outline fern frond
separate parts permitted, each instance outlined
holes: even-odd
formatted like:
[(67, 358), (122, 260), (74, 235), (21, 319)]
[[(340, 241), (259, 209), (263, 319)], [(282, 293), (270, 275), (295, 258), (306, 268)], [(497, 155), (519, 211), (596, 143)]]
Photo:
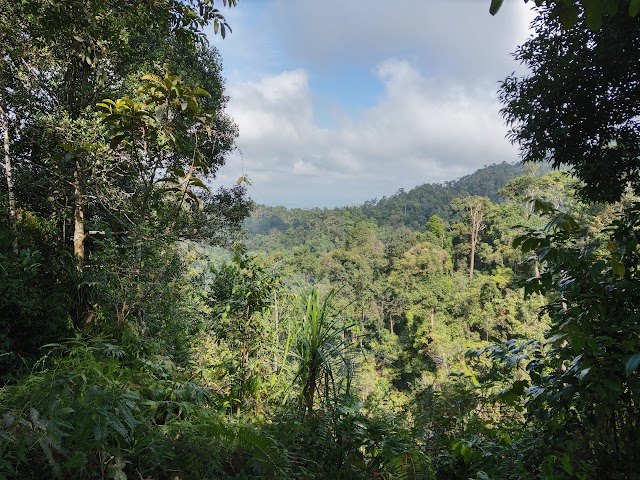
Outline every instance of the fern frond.
[(254, 455), (257, 460), (264, 465), (271, 471), (278, 474), (278, 478), (283, 478), (288, 470), (289, 460), (283, 449), (282, 445), (278, 444), (273, 438), (263, 433), (248, 425), (240, 425), (237, 430), (237, 441), (239, 447)]
[(393, 458), (387, 462), (386, 467), (390, 474), (392, 479), (397, 480), (422, 480), (420, 479), (430, 480), (435, 479), (435, 473), (430, 460), (428, 456), (422, 452), (417, 450), (410, 450)]

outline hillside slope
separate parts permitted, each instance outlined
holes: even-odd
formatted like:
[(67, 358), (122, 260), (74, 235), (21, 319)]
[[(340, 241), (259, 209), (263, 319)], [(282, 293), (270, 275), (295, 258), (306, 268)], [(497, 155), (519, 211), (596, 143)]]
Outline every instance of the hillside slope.
[(273, 230), (284, 232), (314, 223), (314, 219), (336, 216), (346, 216), (353, 220), (370, 220), (381, 226), (398, 227), (403, 225), (413, 230), (422, 230), (431, 215), (438, 215), (446, 220), (451, 219), (452, 211), (450, 207), (452, 199), (467, 195), (477, 195), (487, 197), (497, 204), (502, 200), (496, 193), (511, 180), (525, 173), (526, 166), (515, 164), (502, 163), (488, 166), (459, 179), (440, 184), (436, 183), (424, 184), (407, 191), (401, 189), (389, 197), (368, 201), (361, 205), (329, 209), (289, 209), (282, 207), (258, 206), (244, 225), (249, 236), (266, 235)]

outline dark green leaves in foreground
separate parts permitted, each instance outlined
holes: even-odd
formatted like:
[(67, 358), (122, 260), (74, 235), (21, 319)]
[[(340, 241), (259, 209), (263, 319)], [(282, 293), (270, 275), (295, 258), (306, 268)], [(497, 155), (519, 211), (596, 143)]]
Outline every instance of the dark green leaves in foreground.
[[(539, 7), (544, 5), (550, 8), (554, 16), (558, 18), (562, 24), (564, 28), (573, 28), (577, 23), (582, 12), (588, 29), (596, 31), (602, 27), (603, 17), (610, 15), (614, 15), (622, 10), (627, 10), (630, 17), (636, 17), (640, 11), (640, 0), (633, 0), (629, 1), (623, 0), (535, 0), (535, 4)], [(502, 6), (504, 0), (491, 0), (489, 12), (490, 10), (491, 15), (496, 15)], [(526, 4), (531, 0), (524, 0)]]

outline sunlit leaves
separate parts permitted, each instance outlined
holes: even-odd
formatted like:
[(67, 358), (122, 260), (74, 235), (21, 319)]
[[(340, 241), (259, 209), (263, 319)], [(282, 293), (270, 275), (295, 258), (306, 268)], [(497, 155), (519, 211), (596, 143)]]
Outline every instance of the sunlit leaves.
[[(156, 171), (165, 169), (166, 175), (160, 179), (150, 178), (153, 183), (163, 184), (163, 192), (174, 192), (179, 194), (179, 206), (186, 200), (194, 203), (201, 210), (204, 204), (194, 188), (208, 190), (203, 180), (196, 175), (200, 173), (207, 175), (210, 169), (199, 149), (198, 135), (212, 136), (212, 114), (201, 107), (197, 97), (211, 96), (208, 92), (201, 88), (192, 89), (184, 85), (179, 77), (166, 74), (163, 78), (152, 73), (142, 76), (142, 83), (138, 91), (141, 96), (141, 101), (123, 97), (116, 100), (106, 99), (96, 105), (102, 110), (102, 120), (109, 138), (109, 145), (111, 149), (128, 154), (133, 161), (152, 166), (151, 176)], [(165, 159), (176, 158), (172, 153), (187, 153), (190, 157), (183, 158), (183, 164), (175, 164), (175, 160), (165, 165)], [(194, 138), (191, 142), (185, 144), (183, 138)], [(187, 148), (191, 148), (192, 152), (183, 152)]]
[[(614, 415), (637, 415), (637, 408), (629, 409), (627, 397), (636, 403), (640, 397), (640, 384), (637, 379), (637, 370), (640, 365), (640, 344), (637, 337), (640, 315), (637, 310), (640, 294), (638, 235), (640, 231), (640, 204), (634, 203), (627, 207), (607, 228), (607, 238), (601, 242), (585, 242), (581, 230), (575, 221), (568, 221), (566, 215), (555, 215), (544, 229), (536, 231), (530, 229), (516, 241), (520, 248), (538, 253), (543, 272), (539, 277), (529, 279), (524, 283), (527, 294), (544, 293), (550, 301), (545, 311), (552, 317), (552, 325), (547, 341), (544, 362), (531, 362), (527, 368), (534, 383), (528, 391), (528, 406), (533, 415), (546, 419), (550, 417), (559, 422), (579, 420), (593, 440), (600, 435), (613, 435), (622, 443), (627, 441), (625, 435), (615, 430), (603, 420)], [(634, 449), (636, 444), (626, 443), (623, 449)], [(621, 426), (628, 433), (635, 426)], [(567, 416), (568, 407), (575, 412)]]

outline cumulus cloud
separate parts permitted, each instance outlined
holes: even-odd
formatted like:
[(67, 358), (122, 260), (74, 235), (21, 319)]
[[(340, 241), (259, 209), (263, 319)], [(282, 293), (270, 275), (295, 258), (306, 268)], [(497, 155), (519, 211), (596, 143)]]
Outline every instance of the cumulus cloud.
[(247, 1), (227, 13), (235, 32), (222, 43), (217, 37), (228, 78), (229, 112), (240, 126), (239, 150), (220, 173), (226, 183), (245, 173), (253, 180), (253, 198), (262, 203), (295, 206), (331, 206), (362, 202), (423, 183), (452, 180), (487, 164), (518, 159), (516, 150), (507, 141), (496, 98), (497, 82), (518, 68), (508, 54), (527, 37), (527, 26), (533, 15), (521, 0), (507, 2), (497, 17), (488, 15), (489, 0), (349, 0), (291, 0)]
[(506, 130), (500, 117), (494, 91), (489, 88), (453, 82), (428, 75), (414, 62), (392, 57), (377, 64), (375, 74), (384, 92), (373, 106), (361, 110), (355, 115), (342, 115), (342, 120), (329, 128), (320, 126), (315, 117), (314, 95), (310, 88), (308, 71), (297, 69), (263, 77), (253, 82), (242, 82), (231, 85), (229, 111), (240, 127), (239, 152), (233, 156), (223, 172), (223, 182), (246, 173), (255, 185), (252, 194), (257, 202), (293, 206), (334, 206), (356, 203), (394, 193), (399, 188), (409, 188), (422, 183), (450, 180), (473, 171), (486, 164), (516, 160), (516, 151), (504, 138)]

